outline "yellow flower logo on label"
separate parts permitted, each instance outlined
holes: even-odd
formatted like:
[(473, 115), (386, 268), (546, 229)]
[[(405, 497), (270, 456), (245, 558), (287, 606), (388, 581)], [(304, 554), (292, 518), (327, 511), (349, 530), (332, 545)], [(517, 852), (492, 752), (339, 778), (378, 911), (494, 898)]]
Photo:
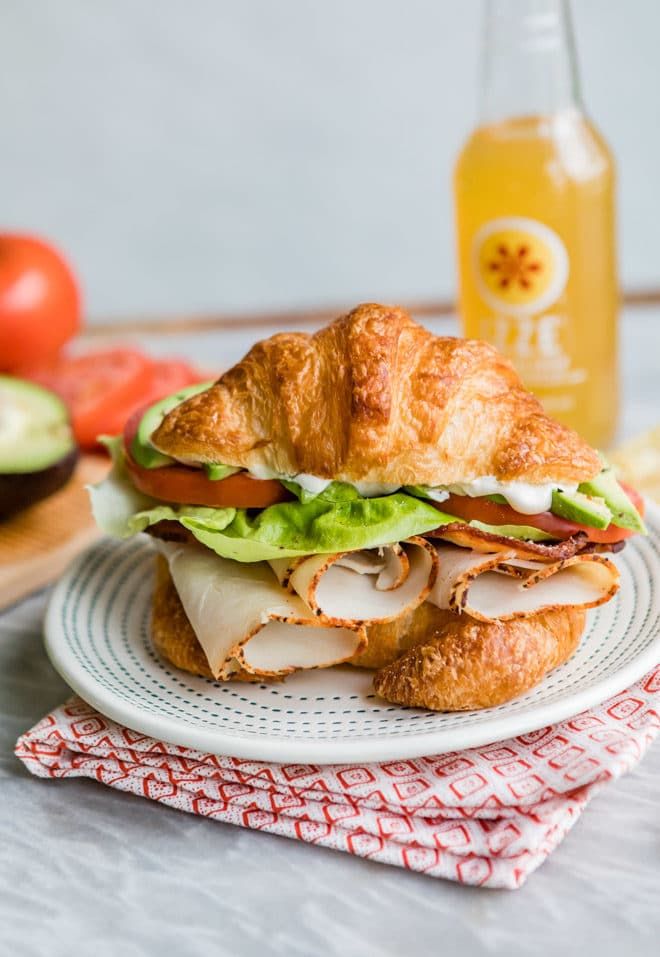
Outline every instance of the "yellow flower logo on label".
[(473, 245), (474, 268), (481, 295), (492, 308), (516, 316), (527, 316), (541, 311), (556, 301), (564, 290), (569, 272), (568, 256), (564, 244), (556, 233), (543, 224), (531, 219), (519, 217), (508, 217), (491, 221), (483, 226), (476, 234)]

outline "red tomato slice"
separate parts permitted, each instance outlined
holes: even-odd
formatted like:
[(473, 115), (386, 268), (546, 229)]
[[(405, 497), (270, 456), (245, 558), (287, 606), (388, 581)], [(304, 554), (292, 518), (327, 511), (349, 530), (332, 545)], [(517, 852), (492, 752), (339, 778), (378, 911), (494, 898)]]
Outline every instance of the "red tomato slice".
[(203, 470), (179, 465), (150, 469), (141, 468), (126, 452), (126, 466), (134, 485), (145, 494), (165, 502), (213, 507), (264, 508), (292, 498), (291, 494), (277, 480), (257, 480), (244, 473), (238, 473), (220, 481), (209, 480)]
[(294, 498), (279, 481), (273, 480), (260, 480), (251, 478), (247, 473), (238, 473), (220, 481), (209, 480), (203, 470), (180, 465), (170, 465), (152, 469), (144, 469), (131, 457), (130, 450), (142, 417), (148, 405), (135, 411), (126, 424), (124, 431), (124, 446), (127, 469), (135, 486), (141, 491), (154, 498), (171, 503), (217, 507), (252, 508), (263, 508)]
[(558, 539), (565, 539), (579, 532), (586, 533), (589, 541), (608, 544), (620, 541), (630, 536), (634, 532), (611, 525), (606, 529), (601, 530), (567, 520), (557, 516), (548, 511), (531, 515), (525, 515), (514, 510), (511, 506), (492, 502), (483, 497), (475, 498), (451, 494), (449, 498), (436, 506), (441, 510), (469, 521), (475, 520), (492, 525), (525, 525), (540, 529)]

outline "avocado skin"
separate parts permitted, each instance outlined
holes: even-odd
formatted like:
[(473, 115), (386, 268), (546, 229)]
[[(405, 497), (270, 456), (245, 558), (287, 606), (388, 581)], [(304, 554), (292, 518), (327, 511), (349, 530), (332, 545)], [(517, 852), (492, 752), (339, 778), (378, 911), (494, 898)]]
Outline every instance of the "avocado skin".
[(643, 534), (647, 532), (644, 522), (625, 492), (621, 487), (612, 468), (606, 468), (591, 481), (583, 483), (579, 486), (579, 491), (591, 496), (602, 498), (612, 514), (612, 522), (615, 526)]
[(48, 497), (65, 485), (73, 474), (79, 455), (78, 447), (73, 447), (70, 451), (52, 465), (35, 472), (0, 474), (0, 520), (6, 519)]
[(579, 490), (575, 493), (553, 490), (551, 509), (552, 513), (573, 522), (599, 529), (606, 529), (612, 521), (612, 513), (606, 504), (600, 501), (595, 501)]

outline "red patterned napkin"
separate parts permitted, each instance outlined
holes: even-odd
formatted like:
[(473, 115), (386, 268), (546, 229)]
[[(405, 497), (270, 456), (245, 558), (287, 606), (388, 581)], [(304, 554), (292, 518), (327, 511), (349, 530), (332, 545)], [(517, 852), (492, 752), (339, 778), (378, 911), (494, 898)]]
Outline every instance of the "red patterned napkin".
[(660, 665), (631, 688), (590, 711), (561, 724), (489, 746), (425, 758), (349, 766), (276, 765), (208, 754), (158, 741), (115, 724), (77, 697), (56, 709), (18, 740), (15, 752), (33, 774), (44, 777), (90, 776), (112, 787), (155, 800), (184, 811), (325, 846), (465, 884), (518, 888), (558, 845), (593, 795), (608, 781), (617, 778), (635, 765), (660, 729)]

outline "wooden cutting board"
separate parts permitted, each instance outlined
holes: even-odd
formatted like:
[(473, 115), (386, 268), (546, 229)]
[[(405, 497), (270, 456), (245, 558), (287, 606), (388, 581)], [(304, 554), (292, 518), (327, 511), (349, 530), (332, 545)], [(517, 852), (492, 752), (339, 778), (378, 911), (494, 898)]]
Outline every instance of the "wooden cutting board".
[(92, 519), (88, 495), (84, 487), (87, 483), (99, 481), (109, 469), (108, 456), (85, 454), (80, 459), (73, 477), (65, 487), (50, 497), (4, 522), (0, 522), (0, 609), (4, 608), (56, 579), (76, 554), (101, 534)]

